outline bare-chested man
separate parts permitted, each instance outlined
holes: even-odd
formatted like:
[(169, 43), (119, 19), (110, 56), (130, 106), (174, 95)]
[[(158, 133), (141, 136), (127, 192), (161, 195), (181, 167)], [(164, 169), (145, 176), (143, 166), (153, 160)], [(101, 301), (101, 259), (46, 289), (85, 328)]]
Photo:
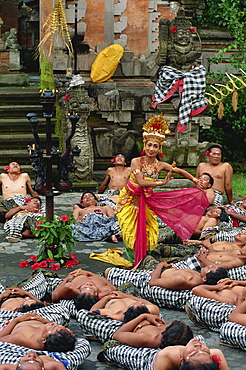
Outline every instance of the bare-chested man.
[(199, 178), (202, 173), (206, 172), (210, 174), (214, 179), (214, 184), (212, 187), (216, 193), (221, 194), (221, 203), (216, 205), (223, 205), (223, 200), (222, 195), (225, 191), (230, 205), (232, 202), (232, 180), (233, 170), (230, 164), (226, 162), (224, 163), (221, 162), (222, 154), (222, 146), (215, 144), (209, 147), (207, 151), (209, 163), (202, 162), (198, 165), (196, 173), (196, 177)]
[(208, 266), (202, 268), (200, 273), (194, 270), (173, 268), (172, 265), (165, 262), (160, 262), (152, 273), (150, 281), (150, 286), (159, 286), (163, 288), (175, 290), (179, 291), (182, 290), (189, 290), (199, 285), (203, 284), (207, 281), (208, 284), (210, 284), (208, 277), (208, 273), (213, 273), (215, 280), (218, 274), (217, 281), (224, 277), (227, 277), (226, 271), (223, 275), (223, 271), (217, 266), (208, 265)]
[(0, 339), (1, 341), (23, 346), (36, 350), (45, 350), (50, 351), (66, 352), (74, 349), (76, 339), (71, 330), (60, 325), (55, 322), (51, 322), (35, 313), (28, 313), (17, 317), (10, 321), (0, 332)]
[(170, 340), (171, 333), (176, 333), (175, 342), (172, 342), (172, 345), (179, 344), (187, 344), (189, 340), (194, 336), (189, 326), (184, 323), (180, 321), (174, 321), (168, 324), (164, 323), (166, 322), (156, 315), (145, 313), (131, 320), (127, 323), (123, 325), (114, 333), (113, 338), (118, 341), (138, 348), (163, 348), (169, 345), (168, 341)]
[(236, 307), (231, 313), (228, 318), (228, 321), (235, 322), (241, 325), (246, 326), (246, 300), (244, 300), (241, 304)]
[(66, 370), (66, 368), (62, 362), (58, 361), (51, 357), (46, 355), (39, 355), (34, 351), (30, 351), (25, 355), (21, 357), (19, 361), (15, 364), (6, 363), (0, 365), (0, 370), (17, 370), (15, 369), (22, 370)]
[(215, 194), (213, 189), (212, 188), (214, 181), (213, 177), (208, 173), (205, 172), (200, 175), (197, 185), (200, 185), (205, 191), (210, 204), (212, 204), (215, 198)]
[(192, 290), (195, 295), (216, 300), (222, 303), (229, 303), (237, 306), (246, 299), (246, 281), (231, 280), (230, 278), (224, 278), (219, 281), (216, 285), (201, 285), (193, 288)]
[(4, 292), (0, 294), (0, 309), (3, 310), (13, 311), (24, 312), (30, 311), (45, 306), (45, 304), (41, 301), (35, 297), (29, 292), (19, 288), (11, 287), (6, 289)]
[(241, 232), (234, 237), (234, 242), (225, 242), (227, 241), (216, 242), (212, 244), (208, 240), (202, 241), (195, 241), (191, 240), (186, 242), (195, 242), (208, 250), (200, 250), (196, 255), (201, 267), (208, 266), (217, 266), (227, 269), (243, 266), (246, 260), (246, 232)]
[(160, 311), (158, 306), (155, 305), (147, 300), (131, 295), (118, 291), (112, 291), (110, 294), (104, 297), (91, 307), (90, 311), (94, 312), (97, 311), (100, 315), (109, 317), (115, 320), (127, 322), (129, 317), (134, 315), (134, 312), (136, 312), (136, 316), (141, 312), (141, 308), (145, 308), (144, 312), (156, 315), (159, 315)]
[(122, 153), (117, 153), (114, 158), (114, 163), (115, 167), (109, 167), (106, 172), (106, 176), (100, 187), (99, 186), (98, 194), (101, 194), (106, 190), (107, 186), (109, 190), (117, 190), (119, 191), (123, 189), (123, 188), (126, 184), (129, 178), (130, 174), (130, 167), (125, 167), (126, 163), (126, 159), (124, 154)]
[(1, 173), (0, 176), (0, 181), (2, 189), (2, 196), (4, 200), (9, 198), (17, 194), (19, 194), (25, 196), (27, 195), (27, 191), (31, 196), (38, 196), (38, 194), (32, 189), (31, 185), (31, 181), (29, 175), (26, 173), (21, 173), (20, 165), (16, 162), (10, 162), (8, 170), (7, 168), (7, 173)]
[(38, 196), (38, 194), (32, 189), (31, 184), (30, 176), (26, 173), (21, 173), (20, 165), (16, 162), (12, 162), (4, 168), (8, 173), (0, 173), (0, 181), (2, 193), (2, 201), (0, 204), (0, 222), (3, 223), (5, 222), (5, 214), (11, 209), (19, 205), (23, 205), (24, 199), (23, 199), (27, 194), (28, 191), (31, 196)]
[(73, 271), (57, 286), (52, 295), (52, 301), (57, 302), (63, 299), (75, 299), (77, 296), (82, 295), (96, 297), (103, 297), (107, 295), (116, 290), (116, 287), (105, 278), (92, 273), (81, 269), (78, 269)]
[(74, 235), (75, 239), (79, 241), (100, 240), (104, 240), (108, 239), (117, 244), (118, 240), (116, 235), (120, 235), (121, 231), (117, 220), (114, 216), (114, 211), (112, 207), (108, 205), (101, 206), (97, 206), (98, 200), (94, 193), (90, 192), (84, 192), (81, 197), (80, 205), (73, 205), (73, 213), (74, 217), (78, 222), (74, 226)]
[(22, 356), (18, 362), (14, 365), (15, 364), (8, 364), (8, 363), (0, 365), (0, 370), (17, 370), (15, 369), (22, 370), (66, 370), (66, 368), (63, 364), (62, 362), (58, 361), (51, 357), (46, 355), (38, 355), (35, 351), (31, 351), (26, 354), (27, 355)]

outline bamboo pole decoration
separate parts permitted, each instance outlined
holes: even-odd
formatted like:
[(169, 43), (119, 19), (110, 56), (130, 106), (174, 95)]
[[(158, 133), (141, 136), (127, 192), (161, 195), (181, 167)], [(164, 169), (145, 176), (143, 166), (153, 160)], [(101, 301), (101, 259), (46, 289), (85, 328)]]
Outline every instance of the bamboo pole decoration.
[[(63, 0), (56, 0), (53, 8), (51, 12), (48, 16), (46, 21), (43, 25), (44, 36), (37, 47), (37, 55), (43, 53), (48, 59), (52, 59), (53, 55), (53, 48), (54, 42), (60, 35), (68, 50), (69, 56), (73, 58), (73, 48), (69, 32), (64, 9)], [(46, 42), (50, 43), (48, 50), (48, 54), (44, 46)]]

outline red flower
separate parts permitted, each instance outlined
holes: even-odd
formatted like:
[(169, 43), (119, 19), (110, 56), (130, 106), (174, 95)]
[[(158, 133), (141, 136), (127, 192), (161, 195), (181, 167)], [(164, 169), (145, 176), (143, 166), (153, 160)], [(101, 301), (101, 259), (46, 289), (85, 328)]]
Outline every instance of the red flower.
[(212, 360), (217, 363), (218, 363), (218, 368), (220, 369), (222, 366), (221, 362), (223, 361), (217, 356), (216, 355), (212, 355)]
[(9, 165), (8, 165), (4, 167), (4, 170), (7, 171), (10, 169)]
[(81, 204), (83, 204), (83, 200), (82, 199), (78, 202)]
[(56, 260), (52, 259), (51, 260), (48, 256), (47, 261), (48, 262), (54, 262)]
[(33, 199), (31, 198), (25, 198), (24, 201), (25, 199), (25, 203), (27, 203), (31, 201)]
[(72, 268), (74, 264), (74, 261), (73, 263), (74, 260), (69, 260), (64, 263), (64, 264), (66, 268)]
[(196, 32), (195, 28), (191, 27), (193, 28), (190, 28), (190, 31), (192, 34)]
[(70, 96), (71, 95), (67, 94), (64, 96), (64, 100), (69, 101), (70, 100)]
[(113, 158), (109, 161), (113, 163), (115, 162), (115, 158)]
[(40, 264), (41, 263), (37, 263), (37, 262), (33, 264), (31, 268), (34, 270), (35, 270), (41, 267)]
[(156, 123), (152, 125), (152, 128), (155, 130), (159, 130), (160, 129), (160, 125)]
[(165, 157), (164, 156), (162, 152), (160, 153), (159, 154), (160, 159), (161, 158)]
[(41, 261), (40, 264), (40, 268), (45, 268), (49, 267), (49, 266), (48, 262), (44, 260), (45, 261)]
[(31, 256), (30, 255), (30, 259), (34, 262), (36, 262), (37, 258), (37, 256), (33, 256), (35, 255)]
[(41, 229), (41, 227), (39, 225), (43, 224), (45, 222), (41, 221), (37, 223), (36, 222), (36, 227), (37, 229)]
[(23, 260), (25, 261), (21, 261), (19, 264), (19, 267), (24, 268), (24, 267), (28, 267), (28, 263), (29, 264), (27, 260)]
[(210, 151), (207, 150), (205, 153), (206, 156), (210, 156)]
[(177, 31), (177, 27), (175, 26), (171, 28), (171, 31), (172, 33), (176, 33)]
[(145, 150), (142, 150), (141, 153), (141, 155), (145, 155)]
[(50, 269), (53, 270), (59, 270), (60, 269), (60, 265), (53, 263), (52, 264)]
[(69, 221), (72, 219), (66, 215), (61, 216), (59, 218), (64, 222)]
[(69, 257), (73, 259), (76, 259), (76, 254), (70, 254)]

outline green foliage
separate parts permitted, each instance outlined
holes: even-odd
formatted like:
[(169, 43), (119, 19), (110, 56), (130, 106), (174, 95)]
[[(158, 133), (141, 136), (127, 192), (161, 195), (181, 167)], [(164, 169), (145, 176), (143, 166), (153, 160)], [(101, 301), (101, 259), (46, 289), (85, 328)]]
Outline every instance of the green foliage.
[(226, 27), (234, 39), (231, 44), (223, 49), (218, 50), (218, 56), (210, 61), (218, 63), (226, 52), (230, 52), (232, 50), (237, 50), (237, 53), (234, 53), (231, 55), (229, 60), (235, 67), (244, 69), (246, 66), (245, 51), (246, 47), (245, 38), (246, 9), (245, 2), (240, 0), (206, 0), (206, 5), (204, 13), (202, 18), (197, 21), (202, 24), (207, 23), (218, 26)]
[[(241, 197), (245, 197), (246, 195), (246, 177), (245, 173), (241, 172), (243, 173), (234, 173), (233, 176), (232, 184), (233, 190), (233, 194)], [(232, 165), (235, 172), (235, 166), (232, 162)]]
[(233, 109), (231, 103), (232, 95), (230, 95), (223, 100), (224, 108), (224, 117), (220, 120), (217, 113), (218, 105), (213, 107), (211, 111), (207, 114), (212, 116), (212, 126), (209, 130), (201, 129), (200, 132), (200, 141), (204, 141), (215, 142), (223, 146), (223, 160), (231, 162), (245, 162), (246, 142), (246, 138), (245, 134), (246, 130), (246, 120), (245, 103), (246, 93), (245, 89), (238, 91), (238, 108), (235, 113)]
[[(72, 226), (76, 221), (71, 213), (60, 217), (55, 217), (52, 221), (48, 222), (45, 217), (41, 217), (36, 225), (36, 227), (33, 231), (33, 235), (38, 238), (38, 245), (40, 245), (39, 253), (37, 258), (37, 262), (47, 258), (59, 260), (61, 264), (64, 263), (64, 259), (70, 258), (64, 255), (64, 246), (67, 251), (70, 255), (72, 252), (72, 247), (76, 242), (75, 238), (72, 235)], [(47, 246), (52, 246), (52, 248), (47, 248)]]

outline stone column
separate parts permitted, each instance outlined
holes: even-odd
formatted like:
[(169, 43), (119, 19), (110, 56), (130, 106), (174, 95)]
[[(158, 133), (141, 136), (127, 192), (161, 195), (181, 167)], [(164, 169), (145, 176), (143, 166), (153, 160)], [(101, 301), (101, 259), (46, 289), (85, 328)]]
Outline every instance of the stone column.
[(105, 14), (104, 17), (104, 42), (108, 45), (114, 44), (114, 0), (105, 0), (104, 5)]

